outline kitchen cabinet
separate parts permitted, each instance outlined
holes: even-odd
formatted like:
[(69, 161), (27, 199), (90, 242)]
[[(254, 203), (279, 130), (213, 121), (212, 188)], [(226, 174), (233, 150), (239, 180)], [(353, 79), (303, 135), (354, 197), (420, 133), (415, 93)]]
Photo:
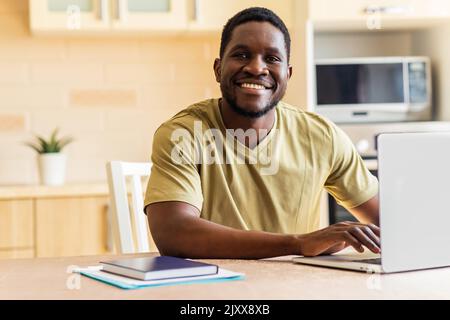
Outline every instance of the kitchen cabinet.
[(187, 4), (186, 0), (154, 0), (150, 1), (146, 0), (116, 0), (113, 4), (113, 15), (111, 21), (111, 28), (115, 31), (144, 31), (148, 30), (155, 31), (173, 31), (186, 29), (188, 20), (187, 9)]
[(36, 186), (0, 187), (0, 259), (91, 255), (98, 254), (107, 254), (113, 252), (108, 213), (109, 191), (106, 182), (97, 184), (79, 184), (56, 187)]
[(30, 26), (31, 30), (45, 33), (52, 32), (73, 32), (78, 33), (82, 31), (97, 32), (108, 31), (110, 18), (109, 11), (110, 0), (29, 0)]
[(129, 31), (162, 31), (185, 30), (187, 25), (186, 0), (62, 0), (29, 0), (30, 16), (30, 28), (34, 33), (72, 34), (94, 34), (117, 33)]
[(71, 198), (47, 199), (36, 199), (36, 257), (52, 257), (84, 255), (104, 254), (108, 252), (107, 243), (107, 211), (108, 197), (75, 197)]
[(193, 4), (194, 12), (189, 23), (189, 29), (192, 31), (221, 31), (228, 19), (238, 12), (246, 8), (256, 6), (269, 8), (278, 14), (284, 21), (288, 28), (292, 27), (294, 18), (293, 14), (294, 5), (293, 0), (279, 0), (275, 1), (271, 0), (239, 0), (241, 1), (231, 0), (226, 1), (218, 0), (195, 0)]
[(270, 8), (280, 15), (288, 27), (292, 27), (294, 18), (293, 9), (295, 0), (230, 0), (226, 1), (218, 0), (87, 0), (29, 0), (30, 16), (30, 28), (34, 33), (75, 35), (82, 34), (124, 34), (132, 32), (150, 34), (167, 32), (177, 34), (189, 32), (220, 32), (229, 18), (239, 11), (247, 7), (258, 6)]
[(26, 258), (34, 256), (34, 224), (33, 203), (31, 199), (23, 199), (19, 200), (0, 200), (0, 258)]
[(319, 0), (309, 0), (309, 17), (314, 24), (316, 30), (328, 30), (351, 29), (353, 30), (411, 28), (426, 26), (441, 22), (443, 20), (450, 18), (450, 2), (447, 0), (343, 0), (339, 1)]

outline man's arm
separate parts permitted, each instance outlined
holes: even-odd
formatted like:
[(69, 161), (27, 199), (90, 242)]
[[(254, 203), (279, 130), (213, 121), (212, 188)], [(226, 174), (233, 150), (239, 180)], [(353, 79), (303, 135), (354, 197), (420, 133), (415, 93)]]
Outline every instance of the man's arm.
[(379, 226), (379, 199), (377, 195), (360, 205), (349, 210), (360, 222), (368, 224), (371, 223)]
[(244, 231), (228, 227), (200, 218), (200, 213), (196, 207), (183, 202), (171, 202), (150, 203), (146, 208), (149, 224), (153, 238), (161, 254), (194, 258), (233, 258), (254, 259), (291, 254), (297, 250), (298, 242), (295, 236), (253, 231)]
[(337, 247), (353, 246), (357, 251), (362, 252), (364, 246), (375, 252), (379, 252), (379, 231), (376, 226), (353, 223), (337, 224), (309, 234), (301, 235), (288, 235), (257, 231), (244, 231), (220, 225), (200, 218), (200, 213), (196, 207), (183, 202), (168, 201), (147, 205), (146, 211), (153, 238), (161, 254), (166, 255), (194, 258), (220, 258), (255, 259), (286, 255), (296, 255), (315, 256)]

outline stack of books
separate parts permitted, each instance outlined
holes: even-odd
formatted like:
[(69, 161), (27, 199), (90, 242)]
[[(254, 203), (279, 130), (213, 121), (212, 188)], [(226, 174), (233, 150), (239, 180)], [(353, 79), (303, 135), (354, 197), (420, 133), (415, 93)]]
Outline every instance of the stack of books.
[(83, 275), (118, 287), (124, 289), (133, 289), (145, 287), (192, 283), (218, 282), (243, 279), (245, 275), (219, 268), (217, 265), (169, 256), (159, 256), (157, 257), (145, 257), (105, 261), (100, 262), (101, 266), (95, 267), (81, 268), (75, 271)]

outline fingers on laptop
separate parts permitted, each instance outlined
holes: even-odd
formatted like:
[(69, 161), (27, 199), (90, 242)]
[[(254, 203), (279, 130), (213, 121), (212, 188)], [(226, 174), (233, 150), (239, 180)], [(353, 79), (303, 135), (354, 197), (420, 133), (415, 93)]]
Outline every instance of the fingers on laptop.
[(347, 221), (342, 223), (345, 225), (351, 225), (362, 226), (366, 226), (372, 230), (374, 234), (380, 237), (380, 227), (379, 227), (376, 225), (371, 223), (369, 224), (364, 224), (359, 222)]
[(380, 251), (380, 245), (378, 237), (371, 231), (371, 229), (365, 226), (359, 227), (360, 226), (356, 226), (349, 228), (348, 232), (350, 232), (359, 242), (370, 250), (375, 253), (379, 253)]
[(344, 236), (348, 244), (352, 245), (358, 252), (363, 252), (364, 250), (362, 246), (366, 247), (370, 250), (375, 253), (381, 253), (381, 245), (379, 236), (380, 234), (379, 229), (377, 226), (370, 224), (367, 225), (365, 224), (353, 222), (345, 222), (340, 225), (345, 226), (345, 231)]
[(344, 241), (348, 244), (352, 246), (355, 250), (362, 253), (364, 250), (364, 249), (359, 240), (350, 233), (351, 232), (346, 231), (342, 233)]

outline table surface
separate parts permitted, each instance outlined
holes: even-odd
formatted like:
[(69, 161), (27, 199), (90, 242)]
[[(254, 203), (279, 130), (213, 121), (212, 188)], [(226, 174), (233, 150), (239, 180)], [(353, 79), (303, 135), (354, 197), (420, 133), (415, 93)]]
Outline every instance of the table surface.
[[(188, 284), (130, 290), (123, 290), (83, 276), (77, 279), (78, 274), (71, 274), (68, 270), (74, 267), (83, 267), (97, 265), (100, 260), (153, 255), (158, 254), (133, 254), (135, 255), (73, 257), (6, 260), (0, 260), (0, 299), (164, 299), (168, 300), (177, 299), (187, 300), (192, 299), (316, 299), (450, 299), (450, 268), (444, 268), (382, 275), (295, 264), (291, 261), (293, 256), (289, 256), (258, 260), (202, 260), (232, 271), (245, 273), (245, 279), (220, 283)], [(70, 289), (79, 282), (79, 288)]]

